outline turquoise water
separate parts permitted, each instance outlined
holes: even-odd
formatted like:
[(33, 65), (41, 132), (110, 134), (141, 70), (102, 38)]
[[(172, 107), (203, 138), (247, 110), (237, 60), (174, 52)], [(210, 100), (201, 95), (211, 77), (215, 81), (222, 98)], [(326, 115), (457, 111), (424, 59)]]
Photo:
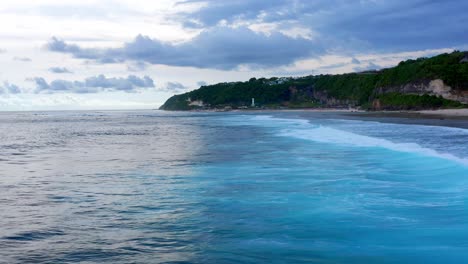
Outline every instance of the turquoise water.
[(77, 262), (132, 263), (463, 263), (468, 261), (468, 130), (450, 127), (398, 124), (354, 120), (342, 115), (325, 115), (309, 113), (178, 113), (154, 111), (150, 112), (122, 112), (8, 113), (0, 114), (0, 242), (0, 263), (73, 263)]

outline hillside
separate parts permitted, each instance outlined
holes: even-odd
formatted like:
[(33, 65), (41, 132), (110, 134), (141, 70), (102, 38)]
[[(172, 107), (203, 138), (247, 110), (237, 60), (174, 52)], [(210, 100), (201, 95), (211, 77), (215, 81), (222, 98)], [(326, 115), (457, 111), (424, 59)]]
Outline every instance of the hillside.
[(443, 54), (430, 58), (422, 58), (400, 62), (396, 67), (375, 71), (334, 75), (319, 75), (294, 78), (289, 77), (275, 78), (253, 78), (246, 82), (221, 83), (213, 85), (203, 86), (196, 90), (169, 98), (160, 109), (167, 110), (182, 110), (220, 108), (246, 108), (251, 107), (251, 100), (255, 97), (255, 107), (271, 108), (350, 107), (378, 110), (427, 109), (457, 107), (465, 107), (468, 103), (468, 52), (455, 52), (448, 54)]

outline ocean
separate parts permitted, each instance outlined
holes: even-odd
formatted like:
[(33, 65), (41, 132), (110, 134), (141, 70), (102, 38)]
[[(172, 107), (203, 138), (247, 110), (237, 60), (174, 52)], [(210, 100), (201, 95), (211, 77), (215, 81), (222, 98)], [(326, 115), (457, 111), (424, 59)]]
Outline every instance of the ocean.
[(147, 111), (71, 111), (67, 112), (0, 112), (0, 263), (304, 263), (468, 263), (468, 128), (434, 125), (430, 122), (402, 122), (389, 118), (368, 118), (337, 113), (291, 112), (244, 112), (210, 113)]

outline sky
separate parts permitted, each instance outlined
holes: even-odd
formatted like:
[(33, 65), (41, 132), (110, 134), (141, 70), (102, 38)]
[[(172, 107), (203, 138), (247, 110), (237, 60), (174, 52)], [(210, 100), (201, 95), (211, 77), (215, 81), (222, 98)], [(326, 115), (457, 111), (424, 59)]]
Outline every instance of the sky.
[(78, 1), (56, 0), (1, 0), (0, 8), (0, 111), (98, 109), (155, 109), (172, 95), (186, 92), (207, 84), (247, 80), (252, 77), (299, 76), (314, 74), (335, 74), (390, 67), (405, 59), (431, 56), (441, 53), (468, 49), (468, 0), (241, 0), (231, 1), (209, 0), (82, 0)]

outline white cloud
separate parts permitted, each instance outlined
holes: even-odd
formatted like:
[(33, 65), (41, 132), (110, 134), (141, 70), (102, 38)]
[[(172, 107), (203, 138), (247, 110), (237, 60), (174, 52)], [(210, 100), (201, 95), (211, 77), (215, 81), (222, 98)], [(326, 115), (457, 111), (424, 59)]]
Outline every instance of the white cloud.
[(13, 60), (17, 61), (26, 62), (30, 62), (32, 61), (31, 58), (25, 57), (14, 57)]

